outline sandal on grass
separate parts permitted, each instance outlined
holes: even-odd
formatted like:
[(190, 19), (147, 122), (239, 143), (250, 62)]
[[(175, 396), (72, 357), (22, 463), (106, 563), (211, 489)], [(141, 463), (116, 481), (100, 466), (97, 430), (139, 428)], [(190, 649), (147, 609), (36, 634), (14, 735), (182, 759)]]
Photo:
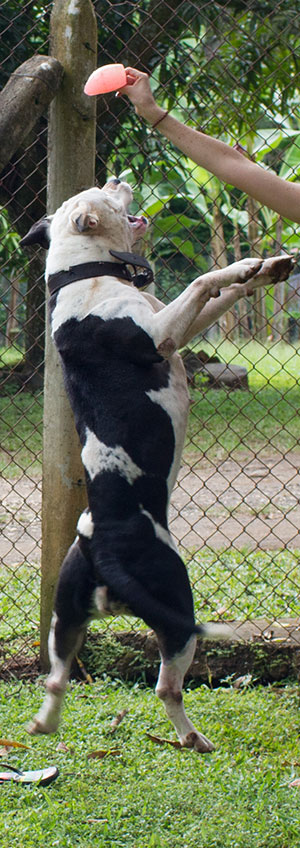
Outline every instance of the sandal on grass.
[(46, 786), (56, 779), (59, 773), (57, 767), (53, 766), (47, 768), (31, 771), (26, 771), (22, 772), (8, 764), (2, 763), (1, 765), (5, 767), (8, 771), (0, 771), (0, 783), (12, 781), (17, 783), (28, 784), (34, 783), (40, 786)]

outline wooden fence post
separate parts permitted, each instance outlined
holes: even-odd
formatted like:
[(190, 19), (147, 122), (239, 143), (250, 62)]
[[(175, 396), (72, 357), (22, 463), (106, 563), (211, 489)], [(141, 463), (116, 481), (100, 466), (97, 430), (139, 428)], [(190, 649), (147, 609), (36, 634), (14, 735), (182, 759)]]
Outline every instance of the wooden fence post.
[[(96, 100), (83, 94), (83, 86), (90, 73), (95, 69), (97, 61), (97, 26), (92, 0), (55, 0), (51, 17), (51, 54), (60, 62), (64, 69), (63, 81), (59, 91), (50, 108), (48, 142), (48, 214), (54, 212), (65, 199), (94, 184), (95, 172)], [(51, 339), (47, 320), (44, 408), (42, 530), (41, 634), (40, 656), (42, 671), (48, 670), (48, 658), (47, 641), (55, 587), (59, 568), (69, 546), (74, 538), (78, 517), (86, 502), (83, 468), (81, 463), (79, 442), (74, 426), (72, 414), (64, 389), (59, 358)]]

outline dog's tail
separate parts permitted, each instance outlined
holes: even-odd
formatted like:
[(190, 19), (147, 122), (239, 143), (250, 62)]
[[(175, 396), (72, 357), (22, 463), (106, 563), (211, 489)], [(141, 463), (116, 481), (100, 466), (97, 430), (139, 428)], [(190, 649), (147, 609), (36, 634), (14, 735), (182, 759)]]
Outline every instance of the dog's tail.
[(196, 624), (192, 614), (185, 614), (172, 608), (149, 593), (145, 587), (132, 575), (125, 570), (118, 558), (111, 555), (101, 558), (97, 563), (101, 577), (118, 599), (137, 617), (143, 619), (151, 629), (161, 631), (172, 629), (186, 634), (187, 640), (192, 634), (196, 634), (205, 639), (212, 639), (217, 640), (232, 637), (231, 629), (228, 625), (221, 623)]
[(214, 623), (206, 623), (201, 625), (201, 634), (203, 639), (213, 640), (232, 639), (236, 639), (237, 637), (233, 629), (230, 625), (223, 622), (218, 622)]

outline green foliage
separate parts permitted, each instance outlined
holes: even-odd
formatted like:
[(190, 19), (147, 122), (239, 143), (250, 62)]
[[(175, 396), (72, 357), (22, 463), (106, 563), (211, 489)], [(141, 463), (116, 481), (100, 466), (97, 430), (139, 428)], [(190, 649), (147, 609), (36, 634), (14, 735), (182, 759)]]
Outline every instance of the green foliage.
[(21, 363), (23, 358), (23, 352), (21, 348), (16, 344), (14, 344), (9, 347), (0, 348), (0, 369), (4, 367), (8, 367), (13, 368)]
[[(11, 286), (14, 281), (17, 281), (21, 296), (17, 312), (18, 320), (22, 323), (25, 317), (25, 298), (27, 282), (28, 261), (24, 258), (24, 254), (19, 245), (20, 237), (11, 222), (7, 209), (1, 207), (0, 212), (0, 231), (1, 235), (0, 244), (0, 264), (1, 268), (0, 277), (0, 338), (4, 336), (11, 293)], [(13, 356), (5, 357), (5, 364), (9, 364)], [(4, 362), (0, 352), (0, 369)]]
[(36, 52), (48, 52), (49, 12), (52, 4), (36, 1), (28, 3), (20, 4), (19, 0), (6, 0), (1, 4), (0, 15), (0, 27), (2, 35), (0, 50), (0, 73), (1, 87), (3, 87), (11, 73), (16, 69), (16, 64), (20, 65)]

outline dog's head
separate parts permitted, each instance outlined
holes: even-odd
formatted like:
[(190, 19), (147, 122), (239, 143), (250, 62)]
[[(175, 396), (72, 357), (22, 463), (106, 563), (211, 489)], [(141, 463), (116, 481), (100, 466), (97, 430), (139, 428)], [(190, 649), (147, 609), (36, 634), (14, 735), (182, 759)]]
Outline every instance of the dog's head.
[(109, 240), (108, 247), (126, 251), (130, 250), (135, 242), (146, 232), (147, 222), (143, 216), (137, 217), (129, 214), (128, 208), (132, 200), (132, 190), (128, 184), (117, 179), (110, 179), (102, 189), (94, 187), (84, 191), (72, 197), (63, 203), (53, 216), (45, 217), (31, 227), (28, 233), (21, 241), (22, 246), (38, 244), (47, 249), (54, 241), (56, 248), (67, 239), (80, 235), (89, 237), (93, 236), (104, 241)]

